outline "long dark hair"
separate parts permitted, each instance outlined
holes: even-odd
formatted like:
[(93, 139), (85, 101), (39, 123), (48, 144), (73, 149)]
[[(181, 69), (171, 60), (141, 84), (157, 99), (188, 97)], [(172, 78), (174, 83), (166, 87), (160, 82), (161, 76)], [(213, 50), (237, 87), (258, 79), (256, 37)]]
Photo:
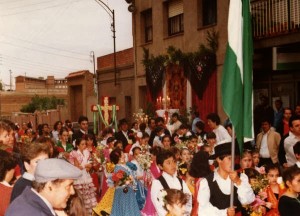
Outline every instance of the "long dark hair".
[(209, 160), (209, 156), (208, 152), (202, 151), (198, 151), (200, 152), (195, 153), (190, 166), (189, 173), (192, 177), (197, 178), (201, 178), (206, 176), (212, 172), (209, 165), (208, 158)]

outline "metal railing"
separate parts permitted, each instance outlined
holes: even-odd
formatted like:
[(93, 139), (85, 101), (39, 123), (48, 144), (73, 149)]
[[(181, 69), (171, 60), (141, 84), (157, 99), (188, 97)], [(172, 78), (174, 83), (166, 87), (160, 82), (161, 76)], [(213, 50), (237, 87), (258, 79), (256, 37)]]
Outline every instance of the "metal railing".
[(269, 37), (281, 34), (286, 34), (291, 32), (300, 31), (300, 0), (252, 0), (251, 3), (251, 9), (253, 29), (253, 35), (255, 39), (266, 38), (264, 37)]

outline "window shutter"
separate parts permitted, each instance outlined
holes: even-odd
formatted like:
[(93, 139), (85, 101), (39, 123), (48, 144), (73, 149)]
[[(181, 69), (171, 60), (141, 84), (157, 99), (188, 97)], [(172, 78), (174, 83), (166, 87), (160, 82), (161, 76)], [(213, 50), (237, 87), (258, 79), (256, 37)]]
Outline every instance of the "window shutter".
[(175, 1), (171, 1), (169, 2), (168, 11), (168, 17), (170, 18), (178, 15), (183, 14), (183, 1), (181, 0), (173, 0)]

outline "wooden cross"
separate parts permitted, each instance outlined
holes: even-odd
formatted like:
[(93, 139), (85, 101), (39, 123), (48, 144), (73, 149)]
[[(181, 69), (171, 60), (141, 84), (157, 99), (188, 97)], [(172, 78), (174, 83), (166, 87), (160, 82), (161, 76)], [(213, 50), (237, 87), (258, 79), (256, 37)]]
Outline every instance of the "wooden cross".
[[(104, 115), (103, 117), (106, 123), (109, 123), (109, 112), (112, 111), (112, 107), (114, 106), (110, 105), (109, 104), (109, 96), (108, 98), (107, 96), (103, 98), (103, 105), (99, 106), (101, 107), (101, 111), (102, 111)], [(97, 112), (98, 110), (96, 105), (92, 105), (92, 110), (93, 112)], [(116, 110), (118, 111), (119, 110), (119, 106), (116, 106)]]

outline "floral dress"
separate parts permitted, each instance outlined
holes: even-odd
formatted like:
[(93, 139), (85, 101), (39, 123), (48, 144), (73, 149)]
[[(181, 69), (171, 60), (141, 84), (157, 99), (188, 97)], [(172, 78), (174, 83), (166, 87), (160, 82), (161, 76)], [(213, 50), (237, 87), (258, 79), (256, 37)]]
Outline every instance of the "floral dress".
[[(118, 186), (116, 186), (113, 203), (112, 211), (110, 215), (113, 216), (140, 216), (140, 213), (138, 205), (136, 198), (135, 193), (132, 187)], [(116, 174), (119, 170), (123, 170), (127, 175), (132, 175), (132, 173), (129, 167), (125, 165), (117, 164), (114, 170)]]
[[(82, 169), (82, 176), (81, 178), (74, 181), (74, 188), (77, 189), (82, 196), (84, 201), (85, 207), (88, 211), (90, 213), (92, 212), (92, 208), (96, 206), (97, 205), (96, 194), (96, 189), (93, 183), (92, 179), (90, 175), (86, 170), (87, 169)], [(77, 165), (75, 164), (78, 163), (84, 168), (86, 164), (90, 163), (90, 157), (91, 159), (90, 153), (87, 149), (82, 152), (78, 150), (76, 152), (75, 150), (70, 153), (69, 160), (73, 165)]]

